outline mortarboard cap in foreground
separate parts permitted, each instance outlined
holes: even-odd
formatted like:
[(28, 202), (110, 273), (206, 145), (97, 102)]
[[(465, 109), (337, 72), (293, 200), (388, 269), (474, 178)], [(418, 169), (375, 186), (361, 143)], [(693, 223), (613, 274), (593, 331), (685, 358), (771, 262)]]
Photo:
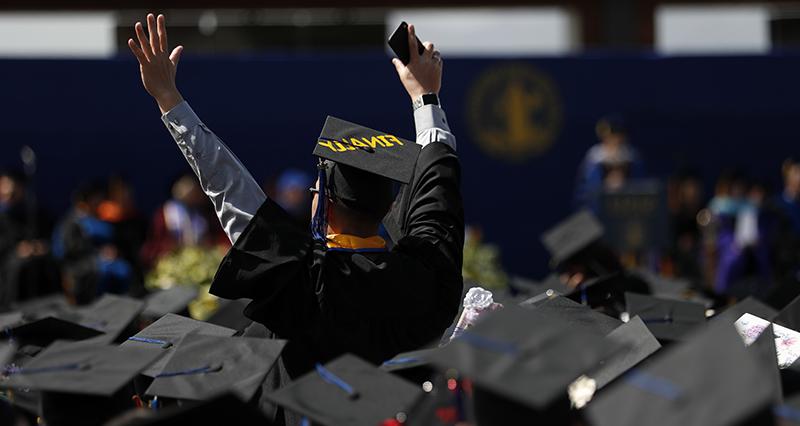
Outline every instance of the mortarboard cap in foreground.
[[(589, 332), (602, 336), (606, 335), (624, 323), (621, 321), (609, 316), (562, 296), (556, 296), (536, 306), (537, 311), (547, 316), (559, 318), (572, 329), (583, 329)], [(522, 302), (521, 306), (526, 307), (526, 302)]]
[(232, 391), (248, 402), (260, 387), (267, 373), (272, 369), (287, 341), (281, 340), (239, 337), (225, 337), (190, 334), (182, 339), (164, 368), (156, 377), (145, 393), (149, 395), (184, 400), (198, 400), (205, 399), (217, 394)]
[(743, 315), (748, 313), (770, 321), (778, 314), (778, 311), (767, 305), (752, 297), (749, 297), (725, 309), (721, 312), (713, 316), (708, 322), (711, 323), (723, 322), (727, 324), (733, 324)]
[(598, 395), (588, 406), (586, 410), (591, 424), (598, 426), (624, 426), (645, 424), (655, 426), (696, 424), (710, 426), (741, 424), (765, 413), (768, 418), (773, 399), (773, 385), (768, 367), (761, 362), (756, 354), (746, 349), (734, 328), (727, 325), (720, 324), (705, 327), (690, 335), (686, 341), (666, 349), (665, 353), (648, 361), (645, 365), (631, 370)]
[(660, 342), (672, 342), (682, 340), (693, 328), (706, 322), (705, 315), (705, 308), (702, 304), (691, 302), (668, 299), (663, 299), (645, 295), (632, 293), (625, 293), (626, 307), (630, 317), (638, 315)]
[(266, 395), (268, 399), (289, 410), (304, 416), (316, 423), (327, 426), (345, 425), (362, 426), (375, 426), (388, 419), (405, 420), (408, 411), (423, 394), (421, 387), (380, 369), (365, 361), (351, 354), (345, 354), (325, 365), (317, 365), (316, 369), (276, 392)]
[(59, 341), (44, 350), (23, 367), (7, 369), (8, 378), (0, 383), (0, 387), (7, 389), (20, 388), (35, 390), (85, 395), (109, 396), (133, 379), (133, 377), (155, 360), (156, 354), (136, 348), (123, 348), (115, 346), (107, 346), (84, 342), (67, 342)]
[(601, 389), (635, 366), (649, 357), (662, 347), (639, 317), (637, 316), (618, 327), (606, 336), (606, 338), (626, 348), (603, 361), (599, 367), (591, 373), (586, 375), (595, 380), (597, 388)]
[[(89, 342), (71, 342), (57, 341), (22, 367), (11, 367), (6, 370), (7, 378), (0, 382), (0, 388), (13, 390), (15, 404), (23, 404), (27, 401), (37, 403), (47, 424), (52, 426), (71, 425), (98, 425), (127, 409), (132, 408), (132, 388), (128, 386), (139, 371), (155, 359), (153, 354), (138, 350), (131, 350), (114, 346), (105, 346)], [(19, 395), (24, 398), (17, 401)]]
[(544, 411), (560, 399), (566, 399), (568, 386), (577, 378), (620, 349), (617, 345), (594, 333), (588, 332), (581, 327), (574, 327), (560, 318), (548, 316), (535, 309), (526, 309), (510, 306), (489, 314), (473, 327), (432, 356), (432, 362), (443, 370), (456, 369), (460, 375), (471, 379), (477, 385), (501, 398), (507, 399), (539, 411)]
[(589, 210), (584, 210), (571, 216), (543, 234), (541, 239), (543, 244), (551, 256), (551, 264), (555, 265), (559, 265), (565, 261), (601, 239), (604, 233), (604, 229), (598, 220)]
[(195, 320), (175, 314), (167, 314), (122, 343), (122, 347), (133, 347), (140, 348), (160, 354), (157, 360), (147, 368), (142, 371), (143, 376), (154, 377), (160, 373), (169, 360), (178, 344), (185, 335), (192, 334), (225, 337), (229, 337), (235, 334), (235, 330)]

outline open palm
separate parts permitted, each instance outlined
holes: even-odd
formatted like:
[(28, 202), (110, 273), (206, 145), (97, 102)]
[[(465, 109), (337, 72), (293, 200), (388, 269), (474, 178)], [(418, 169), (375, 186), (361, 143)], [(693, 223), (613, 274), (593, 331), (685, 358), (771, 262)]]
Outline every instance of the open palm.
[(184, 46), (177, 46), (170, 53), (168, 49), (167, 34), (164, 15), (160, 15), (156, 18), (153, 14), (147, 14), (147, 35), (141, 22), (137, 22), (134, 27), (138, 43), (132, 38), (128, 40), (128, 45), (140, 64), (140, 70), (142, 82), (148, 93), (155, 99), (163, 113), (165, 113), (181, 102), (182, 98), (176, 86), (176, 70)]

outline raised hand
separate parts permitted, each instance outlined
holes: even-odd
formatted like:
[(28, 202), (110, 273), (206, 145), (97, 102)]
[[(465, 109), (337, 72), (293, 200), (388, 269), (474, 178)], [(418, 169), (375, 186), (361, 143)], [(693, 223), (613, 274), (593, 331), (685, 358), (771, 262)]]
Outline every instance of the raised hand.
[(434, 49), (433, 43), (429, 42), (424, 42), (425, 50), (421, 55), (418, 52), (414, 25), (408, 25), (408, 39), (410, 55), (410, 59), (408, 65), (404, 65), (399, 59), (395, 58), (392, 61), (396, 68), (398, 74), (403, 85), (412, 99), (414, 100), (423, 95), (429, 93), (434, 93), (438, 95), (441, 87), (441, 83), (443, 62), (440, 53)]
[(132, 38), (128, 40), (128, 45), (140, 64), (140, 70), (142, 82), (146, 90), (156, 101), (162, 113), (165, 113), (181, 102), (183, 99), (176, 86), (176, 70), (184, 46), (177, 46), (169, 54), (167, 39), (167, 34), (164, 15), (159, 15), (157, 19), (153, 14), (147, 14), (147, 21), (148, 34), (146, 34), (140, 21), (135, 24), (135, 32), (138, 40), (138, 44)]

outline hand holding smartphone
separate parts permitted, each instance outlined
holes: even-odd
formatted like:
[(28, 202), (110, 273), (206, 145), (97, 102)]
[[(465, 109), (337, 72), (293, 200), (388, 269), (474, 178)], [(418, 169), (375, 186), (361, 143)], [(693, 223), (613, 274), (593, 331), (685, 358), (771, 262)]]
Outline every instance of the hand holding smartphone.
[[(408, 25), (404, 20), (388, 39), (388, 44), (396, 55), (405, 66), (410, 62), (410, 52), (408, 40)], [(418, 52), (420, 55), (424, 53), (425, 48), (422, 42), (417, 37), (416, 39)]]

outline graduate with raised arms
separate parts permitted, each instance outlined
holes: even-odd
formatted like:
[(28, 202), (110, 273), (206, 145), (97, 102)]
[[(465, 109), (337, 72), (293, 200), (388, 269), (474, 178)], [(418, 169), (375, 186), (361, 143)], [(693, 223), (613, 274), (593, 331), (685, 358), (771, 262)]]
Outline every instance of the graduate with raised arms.
[[(210, 292), (227, 299), (251, 298), (244, 314), (267, 328), (273, 336), (288, 340), (280, 368), (292, 379), (313, 369), (316, 363), (324, 363), (348, 351), (377, 365), (401, 352), (417, 349), (438, 339), (456, 316), (463, 286), (461, 273), (464, 226), (459, 164), (455, 141), (438, 100), (442, 74), (442, 57), (430, 42), (421, 53), (412, 48), (409, 64), (393, 59), (399, 78), (412, 100), (417, 143), (332, 117), (327, 118), (319, 139), (313, 142), (319, 172), (311, 208), (313, 217), (310, 229), (297, 226), (290, 216), (264, 194), (258, 184), (225, 144), (198, 118), (176, 87), (176, 71), (183, 46), (169, 50), (164, 16), (147, 16), (147, 31), (140, 22), (135, 25), (136, 38), (127, 42), (140, 64), (142, 82), (161, 110), (163, 121), (215, 207), (216, 213), (233, 246), (220, 265)], [(393, 245), (378, 236), (381, 223), (385, 225)], [(414, 27), (409, 25), (409, 47), (417, 44)], [(402, 184), (396, 197), (393, 191), (396, 182)]]

